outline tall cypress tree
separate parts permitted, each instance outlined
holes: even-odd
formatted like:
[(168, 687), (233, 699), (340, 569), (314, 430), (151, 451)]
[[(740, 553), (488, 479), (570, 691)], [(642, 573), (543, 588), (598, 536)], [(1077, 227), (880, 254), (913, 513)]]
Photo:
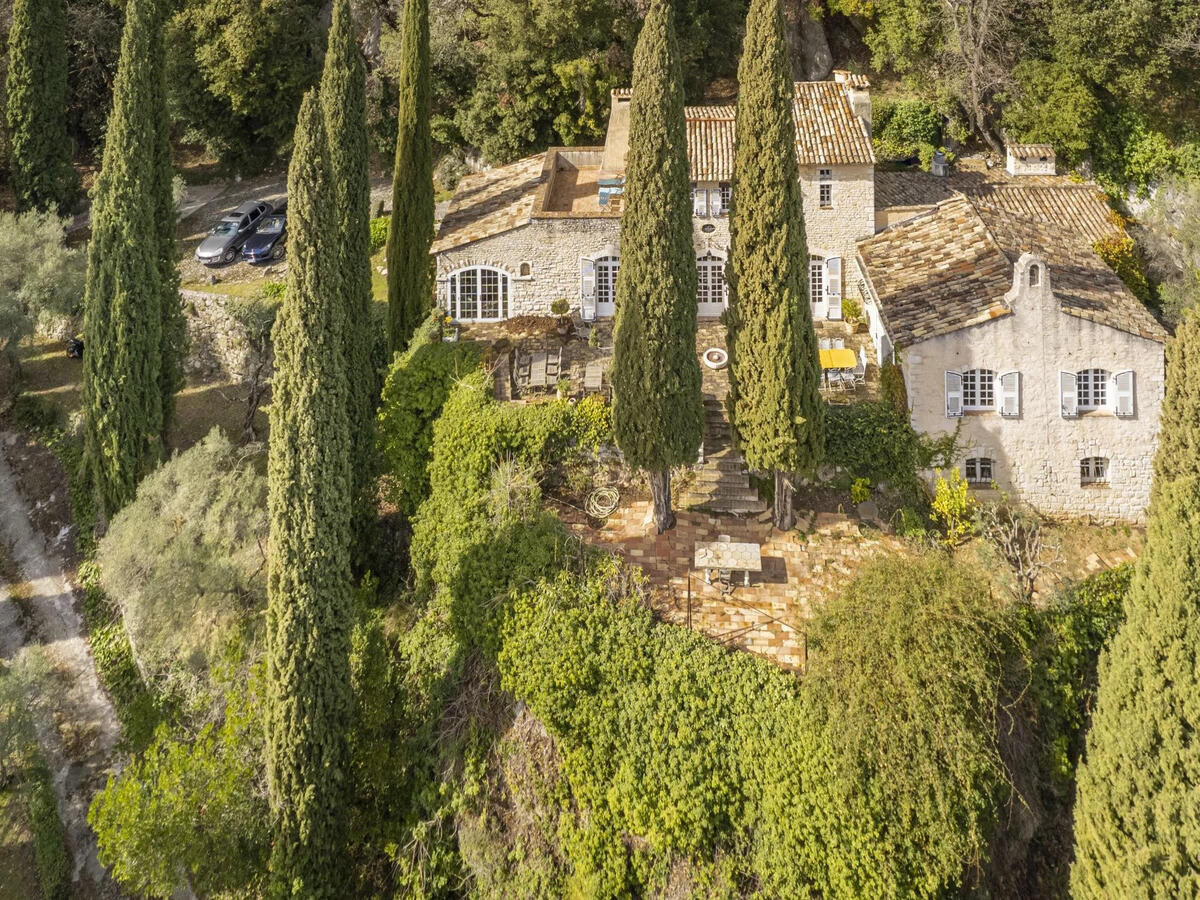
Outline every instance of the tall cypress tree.
[(428, 0), (406, 0), (403, 14), (399, 87), (398, 133), (393, 174), (392, 215), (387, 240), (388, 294), (388, 329), (389, 351), (393, 353), (403, 350), (416, 327), (426, 316), (432, 304), (432, 270), (429, 252), (433, 236), (433, 203), (429, 27)]
[(629, 464), (647, 471), (653, 498), (655, 522), (660, 533), (675, 526), (670, 494), (670, 468), (695, 462), (702, 438), (703, 409), (699, 363), (696, 353), (697, 273), (692, 234), (692, 212), (681, 72), (670, 0), (652, 0), (635, 49), (630, 117), (630, 144), (626, 163), (625, 210), (621, 222), (621, 264), (617, 280), (613, 373), (615, 436)]
[(67, 133), (68, 64), (66, 38), (66, 0), (13, 0), (8, 49), (7, 116), (11, 147), (11, 173), (19, 211), (30, 210), (69, 212), (77, 199), (78, 179), (72, 164), (72, 145)]
[(1192, 317), (1180, 327), (1168, 354), (1167, 386), (1146, 545), (1126, 600), (1126, 620), (1100, 660), (1096, 705), (1088, 735), (1086, 761), (1079, 769), (1075, 818), (1075, 861), (1070, 875), (1073, 898), (1195, 896), (1200, 890), (1200, 447), (1196, 440), (1196, 424), (1200, 419), (1200, 394), (1195, 385), (1200, 349), (1200, 320)]
[(161, 86), (160, 0), (129, 0), (102, 164), (95, 186), (84, 305), (83, 401), (85, 413), (84, 463), (95, 488), (102, 515), (111, 515), (132, 498), (138, 481), (159, 456), (164, 422), (162, 381), (163, 283), (161, 260), (161, 211), (156, 199), (161, 180), (158, 170), (159, 124), (156, 113)]
[(168, 4), (162, 0), (156, 0), (153, 49), (155, 53), (155, 95), (150, 112), (156, 133), (154, 163), (153, 199), (156, 215), (156, 234), (159, 240), (158, 259), (162, 296), (161, 364), (159, 382), (162, 399), (162, 438), (164, 442), (174, 416), (176, 394), (185, 384), (184, 367), (187, 340), (185, 319), (179, 289), (177, 215), (173, 186), (174, 175), (170, 134), (171, 126), (167, 103), (165, 30), (168, 17)]
[(343, 858), (347, 793), (347, 733), (351, 707), (349, 649), (351, 622), (350, 538), (351, 524), (350, 451), (343, 309), (335, 254), (325, 242), (337, 230), (336, 192), (331, 182), (325, 126), (317, 94), (310, 90), (301, 107), (288, 179), (290, 261), (285, 298), (276, 320), (273, 337), (276, 358), (268, 466), (270, 537), (268, 566), (267, 657), (268, 661), (267, 774), (276, 827), (270, 865), (273, 896), (320, 897), (344, 896)]
[(369, 238), (370, 196), (364, 62), (354, 38), (350, 0), (337, 0), (334, 5), (321, 89), (321, 95), (329, 144), (330, 166), (335, 195), (338, 224), (333, 236), (342, 291), (341, 304), (346, 317), (345, 352), (349, 395), (347, 407), (352, 444), (351, 471), (356, 530), (363, 533), (373, 511), (369, 494), (373, 471), (374, 409), (379, 390), (372, 363), (373, 325)]
[(1160, 418), (1163, 424), (1159, 438), (1159, 447), (1154, 460), (1155, 488), (1177, 477), (1188, 474), (1200, 475), (1200, 368), (1200, 315), (1192, 314), (1180, 324), (1167, 350), (1167, 380)]
[(775, 471), (774, 524), (783, 531), (793, 526), (791, 472), (812, 471), (822, 458), (824, 442), (824, 407), (819, 394), (819, 363), (808, 293), (808, 258), (795, 143), (791, 79), (780, 0), (752, 0), (747, 20), (743, 54), (740, 62), (736, 144), (732, 190), (728, 331), (727, 340), (730, 356), (730, 393), (728, 401), (737, 441), (751, 469)]
[(1200, 893), (1200, 477), (1189, 475), (1158, 485), (1145, 545), (1126, 603), (1127, 618), (1100, 661), (1096, 704), (1087, 740), (1086, 762), (1079, 768), (1075, 820), (1075, 860), (1070, 874), (1073, 898), (1193, 897)]

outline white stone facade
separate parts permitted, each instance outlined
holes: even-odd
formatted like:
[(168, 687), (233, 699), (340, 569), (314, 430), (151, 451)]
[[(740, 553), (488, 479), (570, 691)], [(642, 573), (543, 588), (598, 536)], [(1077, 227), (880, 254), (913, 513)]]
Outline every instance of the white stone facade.
[[(449, 278), (456, 271), (477, 266), (497, 268), (509, 276), (506, 318), (522, 315), (550, 316), (550, 305), (556, 298), (567, 297), (574, 315), (583, 311), (586, 277), (581, 270), (587, 260), (619, 255), (620, 217), (554, 214), (534, 215), (528, 224), (437, 254), (439, 300), (445, 308), (450, 301)], [(830, 166), (830, 207), (820, 207), (820, 168), (807, 167), (801, 179), (809, 254), (823, 261), (822, 285), (828, 297), (812, 306), (816, 318), (842, 318), (836, 295), (861, 299), (860, 283), (846, 268), (854, 260), (855, 242), (874, 233), (873, 171), (871, 166)], [(693, 216), (693, 235), (697, 258), (710, 255), (726, 259), (729, 245), (729, 221), (726, 215)], [(716, 183), (699, 185), (703, 189), (720, 190)]]
[[(1165, 378), (1164, 344), (1065, 313), (1051, 293), (1043, 264), (1039, 286), (1029, 287), (1029, 269), (1038, 259), (1027, 254), (1015, 267), (1014, 282), (1019, 285), (1009, 297), (1012, 314), (913, 344), (898, 353), (910, 400), (912, 426), (931, 437), (951, 433), (959, 426), (960, 470), (965, 472), (965, 460), (985, 458), (995, 461), (990, 475), (997, 487), (1048, 515), (1090, 518), (1100, 522), (1145, 521)], [(985, 368), (997, 376), (1018, 371), (1016, 415), (964, 408), (960, 417), (949, 416), (947, 408), (964, 402), (963, 394), (948, 397), (956, 387), (954, 375)], [(1101, 408), (1064, 416), (1063, 373), (1079, 373), (1089, 369), (1104, 371), (1106, 399)], [(1107, 459), (1106, 476), (1097, 483), (1082, 484), (1081, 460), (1094, 458)], [(1116, 373), (1132, 372), (1132, 394), (1119, 409)], [(999, 379), (993, 387), (997, 407), (1004, 405)]]

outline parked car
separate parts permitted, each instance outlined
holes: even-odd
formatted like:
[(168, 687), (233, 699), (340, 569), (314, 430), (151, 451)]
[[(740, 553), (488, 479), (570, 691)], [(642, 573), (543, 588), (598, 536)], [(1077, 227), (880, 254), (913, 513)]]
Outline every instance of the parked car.
[(195, 257), (198, 262), (208, 266), (233, 262), (248, 237), (253, 234), (263, 217), (274, 211), (271, 204), (262, 200), (245, 202), (222, 218), (196, 249)]
[(246, 262), (257, 263), (282, 259), (286, 252), (286, 202), (263, 218), (255, 233), (246, 240), (242, 248), (242, 257)]

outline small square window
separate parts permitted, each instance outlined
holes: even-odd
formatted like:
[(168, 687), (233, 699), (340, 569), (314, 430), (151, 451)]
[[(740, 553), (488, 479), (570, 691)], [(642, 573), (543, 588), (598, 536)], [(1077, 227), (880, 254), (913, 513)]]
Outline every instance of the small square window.
[(984, 457), (968, 458), (964, 465), (966, 481), (972, 485), (989, 485), (993, 482), (994, 463), (992, 458)]
[(1081, 485), (1107, 484), (1109, 480), (1108, 476), (1109, 462), (1107, 458), (1097, 457), (1080, 459), (1080, 479)]

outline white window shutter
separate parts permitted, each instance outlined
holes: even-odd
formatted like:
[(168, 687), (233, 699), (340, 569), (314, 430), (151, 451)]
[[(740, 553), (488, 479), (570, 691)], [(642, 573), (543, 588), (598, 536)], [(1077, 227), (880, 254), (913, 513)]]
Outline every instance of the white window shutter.
[(1078, 415), (1077, 404), (1077, 378), (1075, 373), (1060, 371), (1060, 387), (1061, 413), (1064, 418), (1073, 418)]
[(961, 417), (963, 413), (962, 402), (962, 377), (961, 373), (950, 371), (945, 371), (945, 391), (946, 413), (947, 417), (952, 418)]
[(725, 211), (723, 207), (721, 192), (719, 188), (709, 190), (709, 202), (712, 216), (721, 216)]
[(692, 192), (693, 204), (693, 214), (697, 217), (707, 217), (707, 190), (700, 188), (693, 188)]
[(1134, 373), (1131, 369), (1115, 373), (1113, 380), (1115, 388), (1114, 395), (1114, 413), (1120, 417), (1133, 417), (1135, 410), (1134, 381)]
[(1020, 373), (1016, 371), (1002, 372), (997, 378), (996, 395), (1000, 416), (1014, 418), (1020, 416)]
[(596, 266), (595, 259), (588, 257), (580, 257), (580, 283), (581, 317), (588, 322), (596, 318)]
[(842, 257), (830, 256), (825, 259), (825, 282), (824, 287), (825, 299), (828, 304), (828, 311), (827, 315), (829, 319), (840, 320), (842, 316)]

